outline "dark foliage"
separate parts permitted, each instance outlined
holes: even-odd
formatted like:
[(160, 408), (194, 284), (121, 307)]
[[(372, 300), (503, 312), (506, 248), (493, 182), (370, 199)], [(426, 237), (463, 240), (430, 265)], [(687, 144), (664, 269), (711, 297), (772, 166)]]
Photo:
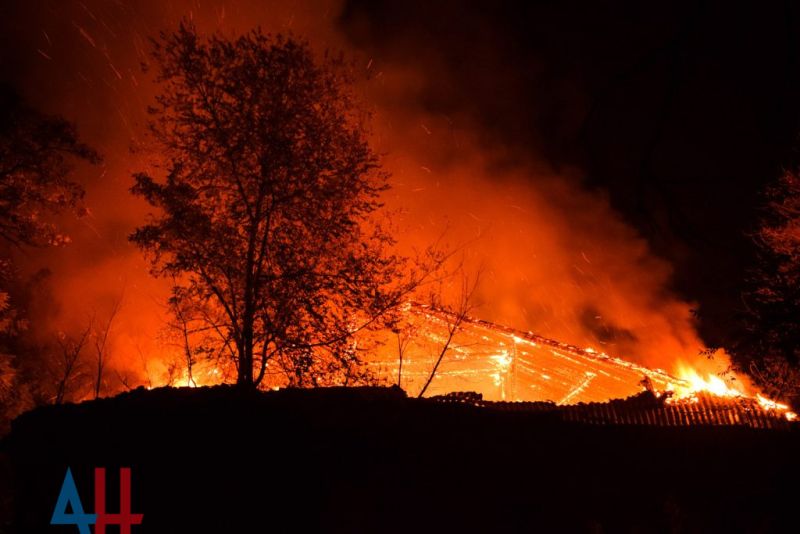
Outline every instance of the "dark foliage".
[[(84, 210), (82, 206), (83, 188), (70, 177), (74, 164), (79, 161), (98, 163), (100, 159), (97, 152), (79, 140), (74, 126), (60, 117), (46, 115), (30, 107), (12, 90), (5, 86), (0, 86), (0, 435), (5, 429), (8, 419), (32, 404), (36, 385), (30, 381), (43, 380), (44, 371), (30, 372), (30, 362), (22, 362), (17, 349), (30, 321), (25, 305), (26, 285), (15, 268), (12, 259), (12, 251), (25, 247), (61, 245), (69, 242), (69, 237), (63, 234), (53, 220), (54, 215), (69, 210), (80, 216)], [(36, 283), (36, 276), (29, 283)]]
[(49, 245), (63, 243), (66, 239), (48, 219), (49, 215), (68, 209), (80, 209), (83, 192), (82, 187), (70, 179), (71, 164), (76, 158), (95, 163), (99, 162), (99, 155), (91, 148), (78, 140), (75, 127), (64, 119), (43, 114), (29, 107), (12, 91), (5, 87), (0, 87), (0, 238), (14, 245)]
[(732, 350), (737, 364), (749, 372), (769, 396), (791, 402), (795, 406), (800, 405), (800, 178), (796, 172), (787, 172), (778, 182), (768, 189), (768, 202), (762, 222), (754, 236), (760, 252), (758, 267), (750, 280), (751, 288), (745, 296), (746, 309), (743, 318), (743, 334)]

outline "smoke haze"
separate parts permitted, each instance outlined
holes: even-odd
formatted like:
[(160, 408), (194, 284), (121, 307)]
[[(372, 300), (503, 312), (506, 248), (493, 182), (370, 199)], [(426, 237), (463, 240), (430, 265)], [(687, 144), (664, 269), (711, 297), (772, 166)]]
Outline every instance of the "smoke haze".
[[(436, 51), (424, 57), (390, 48), (373, 46), (358, 14), (336, 2), (177, 2), (41, 1), (15, 4), (5, 21), (25, 21), (3, 29), (3, 71), (14, 86), (36, 107), (75, 122), (83, 139), (103, 153), (103, 166), (78, 168), (77, 178), (85, 187), (90, 215), (78, 221), (64, 220), (73, 242), (63, 249), (29, 252), (21, 262), (30, 273), (46, 267), (52, 272), (49, 283), (58, 306), (50, 321), (58, 329), (77, 328), (93, 314), (102, 317), (118, 298), (123, 302), (112, 333), (112, 368), (140, 375), (163, 373), (164, 355), (171, 350), (159, 342), (168, 284), (149, 276), (146, 262), (126, 238), (147, 217), (147, 207), (128, 193), (133, 172), (149, 169), (154, 155), (146, 151), (146, 108), (157, 91), (150, 75), (142, 72), (141, 63), (148, 61), (149, 37), (175, 26), (182, 16), (192, 17), (201, 32), (222, 31), (233, 34), (260, 25), (270, 33), (291, 32), (308, 38), (316, 49), (344, 49), (354, 60), (360, 75), (359, 90), (373, 115), (374, 142), (393, 178), (388, 205), (400, 209), (401, 247), (425, 246), (446, 231), (448, 243), (464, 244), (467, 266), (475, 271), (482, 264), (485, 270), (478, 297), (480, 317), (574, 344), (593, 347), (669, 371), (678, 359), (697, 360), (702, 344), (692, 322), (691, 303), (670, 292), (671, 266), (651, 253), (647, 241), (615, 211), (603, 189), (586, 187), (587, 173), (578, 166), (556, 167), (543, 155), (552, 139), (546, 136), (523, 143), (506, 142), (515, 132), (500, 133), (474, 118), (470, 108), (482, 104), (486, 113), (507, 114), (512, 107), (537, 108), (538, 103), (525, 97), (513, 82), (514, 65), (508, 63), (484, 75), (502, 84), (483, 102), (437, 100), (430, 88), (454, 83)], [(567, 84), (563, 84), (563, 108), (583, 112), (588, 104)], [(555, 138), (576, 125), (567, 119), (549, 130)], [(540, 109), (542, 120), (570, 115)], [(524, 77), (536, 79), (537, 71), (525, 70)], [(464, 66), (473, 78), (481, 75)]]

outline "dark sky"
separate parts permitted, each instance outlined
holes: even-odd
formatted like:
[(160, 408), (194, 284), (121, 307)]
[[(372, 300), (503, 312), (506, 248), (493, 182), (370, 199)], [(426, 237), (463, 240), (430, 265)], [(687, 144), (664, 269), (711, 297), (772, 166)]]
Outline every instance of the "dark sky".
[(579, 167), (588, 186), (607, 190), (613, 206), (647, 238), (654, 252), (674, 264), (674, 289), (702, 307), (701, 332), (708, 343), (716, 343), (734, 329), (732, 318), (741, 307), (741, 285), (754, 256), (747, 234), (756, 221), (762, 188), (795, 162), (800, 93), (798, 9), (792, 2), (566, 1), (533, 1), (521, 3), (408, 0), (403, 2), (349, 1), (340, 22), (353, 42), (364, 50), (427, 69), (424, 105), (433, 113), (466, 112), (477, 122), (487, 144), (498, 143), (543, 155), (555, 168)]

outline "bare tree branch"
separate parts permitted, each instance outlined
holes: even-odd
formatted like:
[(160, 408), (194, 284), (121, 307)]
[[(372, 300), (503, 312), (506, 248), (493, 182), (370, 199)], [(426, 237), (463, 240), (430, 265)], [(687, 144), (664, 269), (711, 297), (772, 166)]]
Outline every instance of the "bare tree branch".
[(460, 295), (458, 301), (454, 307), (436, 306), (438, 308), (448, 312), (449, 322), (448, 322), (446, 339), (442, 345), (433, 367), (424, 385), (418, 394), (418, 398), (423, 397), (434, 378), (445, 356), (450, 348), (455, 336), (465, 319), (467, 319), (473, 307), (472, 301), (480, 280), (481, 273), (480, 270), (471, 283), (467, 276), (463, 275)]

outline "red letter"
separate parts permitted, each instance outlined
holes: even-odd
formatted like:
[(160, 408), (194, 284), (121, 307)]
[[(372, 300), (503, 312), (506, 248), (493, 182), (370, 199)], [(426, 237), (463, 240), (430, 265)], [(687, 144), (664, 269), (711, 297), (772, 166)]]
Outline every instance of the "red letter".
[(120, 468), (120, 510), (118, 514), (108, 514), (105, 510), (105, 468), (95, 468), (95, 513), (97, 517), (95, 528), (95, 534), (105, 534), (105, 525), (112, 524), (120, 525), (120, 534), (131, 534), (131, 525), (137, 524), (141, 524), (143, 518), (143, 514), (131, 514), (131, 468)]

